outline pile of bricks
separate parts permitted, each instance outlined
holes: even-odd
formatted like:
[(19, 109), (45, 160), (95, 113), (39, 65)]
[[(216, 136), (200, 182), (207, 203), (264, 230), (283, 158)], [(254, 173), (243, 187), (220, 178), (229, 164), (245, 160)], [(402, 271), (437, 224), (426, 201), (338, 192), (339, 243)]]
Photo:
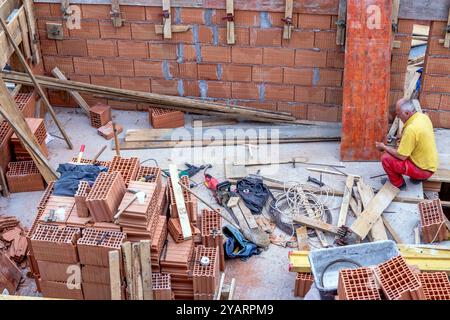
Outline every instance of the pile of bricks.
[(376, 279), (372, 269), (368, 268), (359, 268), (355, 269), (341, 269), (339, 273), (338, 292), (339, 300), (381, 300), (381, 296), (380, 291), (377, 285)]
[[(112, 123), (112, 121), (109, 121), (108, 123), (102, 126), (97, 129), (97, 133), (101, 136), (108, 140), (112, 139), (114, 136), (114, 131)], [(123, 127), (121, 125), (117, 124), (115, 124), (115, 127), (118, 135), (123, 131)]]
[[(110, 167), (111, 161), (96, 161), (95, 164), (100, 166), (107, 167), (108, 169), (109, 165)], [(92, 160), (90, 159), (81, 158), (80, 161), (81, 164), (92, 164)], [(78, 159), (77, 157), (73, 157), (70, 162), (77, 163)]]
[[(188, 191), (183, 188), (182, 190), (186, 209), (189, 216), (189, 221), (195, 224), (197, 221), (197, 199), (191, 195)], [(175, 197), (171, 181), (171, 179), (168, 179), (168, 199), (170, 204), (169, 208), (170, 212), (170, 216), (173, 218), (178, 218), (178, 212), (175, 200)], [(188, 176), (182, 176), (180, 179), (181, 184), (186, 187), (190, 189), (190, 182)]]
[(97, 104), (90, 108), (89, 113), (90, 118), (91, 126), (98, 129), (99, 128), (106, 125), (107, 123), (111, 121), (111, 110), (110, 106), (101, 103), (97, 103)]
[(68, 227), (61, 228), (57, 226), (49, 225), (39, 224), (36, 229), (31, 238), (32, 252), (36, 260), (40, 276), (36, 281), (39, 291), (41, 291), (45, 297), (63, 298), (72, 299), (83, 299), (82, 289), (79, 280), (74, 284), (75, 288), (68, 288), (67, 283), (68, 278), (67, 269), (70, 265), (79, 266), (79, 261), (76, 243), (81, 235), (80, 229)]
[(21, 192), (40, 191), (45, 189), (44, 182), (43, 178), (34, 162), (32, 161), (20, 161), (18, 162), (10, 162), (8, 165), (8, 169), (6, 173), (6, 179), (10, 193)]
[(162, 216), (157, 217), (157, 222), (155, 230), (151, 239), (152, 243), (151, 244), (151, 252), (152, 268), (152, 272), (161, 272), (161, 254), (165, 245), (168, 233), (167, 228), (167, 222), (166, 217)]
[(22, 113), (25, 118), (32, 117), (33, 117), (35, 113), (36, 97), (35, 90), (33, 89), (25, 88), (16, 95), (14, 99), (17, 106)]
[(184, 113), (180, 111), (168, 109), (154, 108), (149, 108), (149, 121), (152, 127), (156, 129), (167, 128), (174, 128), (183, 127), (185, 122), (184, 121)]
[(110, 222), (114, 221), (114, 216), (121, 201), (125, 193), (126, 189), (124, 181), (120, 172), (115, 172), (109, 173), (101, 172), (98, 176), (91, 190), (86, 198), (86, 204), (95, 222)]
[(115, 250), (121, 252), (121, 245), (125, 239), (125, 234), (121, 232), (96, 230), (92, 228), (87, 228), (82, 231), (82, 236), (77, 242), (77, 246), (81, 265), (82, 279), (82, 287), (85, 300), (111, 300), (109, 265), (109, 252)]
[(91, 189), (88, 182), (86, 181), (80, 181), (78, 187), (78, 188), (74, 196), (77, 215), (80, 217), (89, 217), (89, 212), (88, 208), (86, 204), (86, 199)]
[(127, 187), (128, 187), (130, 181), (135, 179), (140, 167), (139, 159), (135, 157), (127, 158), (122, 158), (118, 156), (114, 156), (108, 168), (108, 173), (116, 172), (120, 172), (124, 182)]
[[(36, 118), (26, 118), (26, 121), (32, 133), (40, 147), (42, 152), (45, 157), (48, 157), (48, 150), (45, 141), (47, 134), (45, 126), (44, 119)], [(32, 159), (28, 152), (19, 139), (15, 133), (11, 137), (11, 144), (14, 151), (16, 161), (23, 161), (32, 160)]]
[(153, 273), (152, 276), (152, 281), (153, 299), (156, 300), (173, 300), (174, 298), (173, 293), (171, 287), (171, 278), (170, 274)]
[(194, 244), (193, 240), (188, 240), (177, 244), (169, 235), (167, 246), (162, 255), (160, 263), (161, 267), (161, 273), (171, 274), (171, 282), (172, 290), (175, 296), (175, 299), (187, 299), (191, 300), (194, 298), (192, 273), (194, 253)]
[(297, 273), (295, 282), (294, 295), (296, 297), (305, 297), (306, 294), (310, 289), (314, 281), (314, 278), (311, 273)]
[(47, 203), (39, 220), (39, 222), (49, 222), (53, 224), (66, 224), (75, 206), (75, 201), (74, 197), (62, 196), (51, 195), (49, 198)]
[(450, 282), (448, 276), (445, 272), (436, 272), (432, 273), (422, 273), (416, 274), (423, 288), (424, 295), (426, 300), (450, 300)]
[(214, 248), (219, 247), (219, 261), (220, 271), (225, 271), (225, 259), (223, 243), (224, 241), (222, 230), (221, 216), (218, 212), (206, 209), (202, 210), (201, 223), (201, 231), (202, 245), (209, 248), (211, 247)]
[(422, 238), (424, 242), (429, 243), (436, 241), (442, 241), (447, 240), (448, 236), (448, 230), (445, 224), (446, 219), (445, 218), (440, 200), (438, 199), (433, 200), (420, 202), (418, 205), (420, 214)]
[[(169, 218), (168, 225), (168, 232), (169, 232), (176, 243), (180, 243), (184, 241), (184, 238), (182, 230), (181, 223), (179, 218)], [(201, 233), (199, 229), (193, 224), (191, 222), (191, 233), (195, 243), (197, 244), (201, 244)]]
[(201, 245), (196, 247), (193, 272), (194, 300), (214, 300), (214, 295), (218, 287), (220, 279), (219, 272), (218, 248), (207, 248)]

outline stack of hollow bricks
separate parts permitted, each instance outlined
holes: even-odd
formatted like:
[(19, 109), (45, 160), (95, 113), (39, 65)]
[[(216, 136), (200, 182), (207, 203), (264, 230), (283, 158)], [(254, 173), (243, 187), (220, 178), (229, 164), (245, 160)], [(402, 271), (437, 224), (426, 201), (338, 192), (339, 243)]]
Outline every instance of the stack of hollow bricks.
[(444, 39), (447, 25), (447, 22), (440, 22), (434, 21), (430, 23), (430, 37), (427, 49), (423, 74), (423, 82), (422, 91), (420, 97), (420, 102), (423, 110), (428, 113), (435, 127), (450, 128), (450, 52), (449, 48), (445, 48), (444, 45), (439, 43), (439, 39)]
[[(45, 140), (46, 140), (47, 133), (45, 125), (44, 119), (38, 118), (25, 118), (26, 121), (32, 133), (40, 147), (42, 152), (45, 157), (48, 157), (48, 151)], [(11, 145), (13, 146), (15, 158), (17, 161), (21, 161), (32, 160), (32, 159), (28, 152), (16, 134), (11, 135)]]
[(6, 178), (9, 190), (11, 193), (18, 192), (22, 192), (39, 191), (45, 189), (44, 182), (43, 178), (34, 162), (32, 161), (22, 161), (18, 162), (10, 162), (8, 165), (8, 170), (6, 174)]
[[(195, 224), (197, 221), (197, 202), (196, 198), (191, 195), (186, 189), (182, 189), (186, 209), (189, 216), (189, 221)], [(175, 197), (171, 181), (171, 179), (168, 179), (168, 199), (170, 207), (170, 214), (172, 218), (177, 218), (179, 217), (177, 208), (175, 200)], [(189, 189), (190, 185), (188, 176), (182, 176), (180, 180), (181, 184)]]
[(225, 259), (223, 243), (224, 238), (223, 238), (221, 218), (220, 214), (218, 212), (206, 209), (202, 210), (201, 223), (201, 230), (202, 246), (208, 247), (219, 248), (219, 261), (220, 271), (225, 271)]
[[(219, 251), (218, 247), (208, 248), (201, 245), (196, 247), (195, 252), (195, 256), (193, 274), (194, 300), (213, 300), (220, 279), (219, 274), (219, 256), (218, 258)], [(204, 265), (202, 260), (206, 257), (208, 260)]]
[[(341, 47), (336, 45), (337, 15), (322, 15), (298, 13), (294, 12), (292, 20), (294, 29), (290, 40), (282, 39), (284, 8), (274, 8), (276, 12), (235, 10), (236, 44), (227, 45), (226, 10), (220, 9), (172, 7), (172, 24), (188, 24), (193, 26), (188, 32), (173, 33), (172, 39), (163, 39), (163, 35), (156, 35), (154, 26), (162, 23), (161, 7), (150, 7), (121, 5), (121, 10), (126, 18), (124, 27), (114, 29), (110, 20), (110, 5), (81, 4), (81, 29), (64, 30), (64, 40), (59, 41), (47, 39), (46, 22), (62, 22), (60, 4), (35, 3), (39, 34), (45, 70), (48, 75), (56, 65), (72, 80), (94, 84), (163, 94), (202, 98), (264, 109), (292, 112), (296, 118), (323, 121), (340, 121), (341, 115), (344, 54)], [(401, 40), (401, 49), (394, 49), (390, 100), (391, 106), (402, 94), (414, 20), (401, 20), (399, 22), (399, 31), (394, 40)], [(84, 95), (91, 105), (101, 101), (115, 108), (147, 110), (148, 105), (95, 99)], [(58, 92), (49, 90), (51, 102), (56, 105), (76, 106), (75, 102)]]
[(134, 157), (128, 158), (123, 158), (118, 156), (114, 156), (109, 166), (108, 171), (109, 173), (116, 172), (120, 172), (124, 182), (128, 188), (129, 181), (134, 180), (139, 170), (140, 163), (138, 158)]
[(152, 284), (153, 296), (154, 300), (170, 300), (174, 299), (171, 287), (171, 279), (170, 274), (167, 274), (156, 273), (152, 274)]
[(296, 276), (294, 292), (294, 296), (299, 297), (305, 297), (306, 294), (310, 289), (314, 281), (314, 276), (310, 273), (302, 273), (298, 272)]
[(422, 238), (425, 243), (431, 243), (435, 241), (440, 242), (448, 239), (448, 230), (445, 223), (445, 216), (442, 207), (440, 199), (436, 199), (434, 200), (421, 202), (418, 204), (420, 216), (421, 224), (421, 228)]

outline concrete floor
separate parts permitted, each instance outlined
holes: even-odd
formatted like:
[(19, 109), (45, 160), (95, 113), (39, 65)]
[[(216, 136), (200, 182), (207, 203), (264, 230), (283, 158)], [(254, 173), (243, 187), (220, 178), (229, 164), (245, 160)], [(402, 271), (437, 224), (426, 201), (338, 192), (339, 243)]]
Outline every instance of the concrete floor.
[[(294, 299), (293, 294), (295, 274), (288, 272), (288, 253), (291, 249), (271, 245), (268, 250), (245, 261), (237, 260), (227, 261), (226, 274), (226, 284), (232, 277), (236, 278), (237, 285), (235, 294), (237, 299)], [(56, 108), (57, 113), (72, 141), (75, 150), (69, 150), (63, 139), (54, 137), (47, 143), (51, 165), (57, 168), (58, 164), (66, 162), (77, 155), (81, 145), (86, 144), (84, 158), (92, 158), (104, 144), (108, 146), (98, 160), (110, 160), (116, 153), (110, 147), (113, 140), (107, 141), (96, 133), (96, 129), (92, 128), (87, 117), (78, 109)], [(311, 162), (343, 165), (342, 171), (363, 176), (366, 182), (376, 189), (381, 187), (380, 178), (370, 180), (370, 176), (384, 173), (379, 162), (350, 162), (343, 163), (339, 161), (339, 143), (333, 142), (320, 143), (284, 144), (265, 150), (262, 146), (256, 151), (263, 155), (279, 155), (280, 159), (304, 156)], [(150, 158), (155, 159), (160, 167), (167, 168), (171, 161), (184, 168), (184, 162), (196, 164), (211, 163), (214, 167), (208, 171), (220, 180), (225, 179), (223, 159), (237, 159), (247, 152), (244, 146), (232, 147), (210, 147), (193, 150), (187, 148), (150, 150), (121, 150), (122, 157), (138, 157), (143, 161)], [(36, 212), (35, 208), (43, 192), (14, 193), (8, 199), (0, 198), (0, 214), (16, 215), (25, 226), (30, 226)], [(386, 210), (385, 217), (390, 221), (405, 243), (414, 243), (413, 229), (419, 221), (416, 205), (393, 203)], [(250, 167), (247, 173), (254, 173), (261, 168), (261, 174), (278, 180), (305, 183), (308, 176), (319, 178), (319, 174), (306, 170), (306, 167), (316, 167), (311, 165), (298, 165), (294, 169), (290, 164), (259, 167)], [(114, 121), (122, 125), (124, 130), (121, 136), (129, 129), (149, 128), (147, 112), (137, 112), (119, 111), (113, 110)], [(450, 156), (448, 148), (450, 144), (450, 130), (438, 129), (436, 135), (442, 166), (450, 168)], [(324, 174), (321, 180), (336, 190), (344, 190), (345, 177)], [(200, 183), (195, 191), (214, 204), (214, 198), (201, 182), (203, 177), (200, 173), (193, 179)], [(408, 190), (400, 192), (402, 196), (423, 198), (423, 191), (421, 186), (408, 185)], [(333, 218), (333, 223), (336, 223), (341, 201), (340, 197), (335, 197), (329, 204)], [(51, 118), (47, 116), (47, 131), (54, 136), (61, 136)], [(32, 282), (27, 280), (20, 294), (27, 295), (34, 295)], [(350, 214), (347, 223), (351, 223), (353, 218)], [(251, 124), (244, 124), (248, 128), (252, 128)], [(154, 165), (150, 160), (146, 165)], [(199, 203), (199, 209), (203, 208), (203, 204)], [(331, 243), (334, 237), (329, 237)]]

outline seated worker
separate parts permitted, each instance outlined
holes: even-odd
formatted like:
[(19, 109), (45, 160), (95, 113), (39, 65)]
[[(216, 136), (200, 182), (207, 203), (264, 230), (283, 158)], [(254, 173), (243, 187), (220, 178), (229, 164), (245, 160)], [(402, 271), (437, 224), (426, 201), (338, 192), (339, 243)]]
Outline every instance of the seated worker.
[[(376, 142), (376, 148), (380, 151), (384, 152), (381, 157), (382, 165), (391, 183), (402, 190), (406, 190), (406, 184), (402, 176), (403, 175), (409, 176), (412, 183), (417, 184), (430, 178), (437, 169), (439, 161), (432, 122), (427, 115), (417, 112), (411, 100), (401, 99), (396, 103), (396, 112), (397, 116), (404, 124), (403, 132), (397, 149), (385, 145), (384, 143)], [(382, 182), (383, 184), (388, 180), (383, 178)]]

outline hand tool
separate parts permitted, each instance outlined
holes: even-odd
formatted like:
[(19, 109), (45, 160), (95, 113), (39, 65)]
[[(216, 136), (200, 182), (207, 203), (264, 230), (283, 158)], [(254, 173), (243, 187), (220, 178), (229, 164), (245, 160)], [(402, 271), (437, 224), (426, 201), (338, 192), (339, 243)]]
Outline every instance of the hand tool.
[(114, 215), (115, 223), (118, 224), (118, 219), (125, 210), (126, 210), (137, 198), (140, 203), (144, 202), (146, 196), (145, 192), (137, 190), (127, 189), (127, 193), (128, 192), (135, 194), (133, 196), (127, 204)]
[(85, 149), (85, 145), (83, 143), (80, 148), (80, 151), (77, 158), (77, 163), (81, 163), (81, 160)]
[(116, 153), (117, 156), (120, 157), (120, 149), (118, 137), (116, 126), (117, 125), (113, 122), (112, 122), (114, 137), (114, 141)]

